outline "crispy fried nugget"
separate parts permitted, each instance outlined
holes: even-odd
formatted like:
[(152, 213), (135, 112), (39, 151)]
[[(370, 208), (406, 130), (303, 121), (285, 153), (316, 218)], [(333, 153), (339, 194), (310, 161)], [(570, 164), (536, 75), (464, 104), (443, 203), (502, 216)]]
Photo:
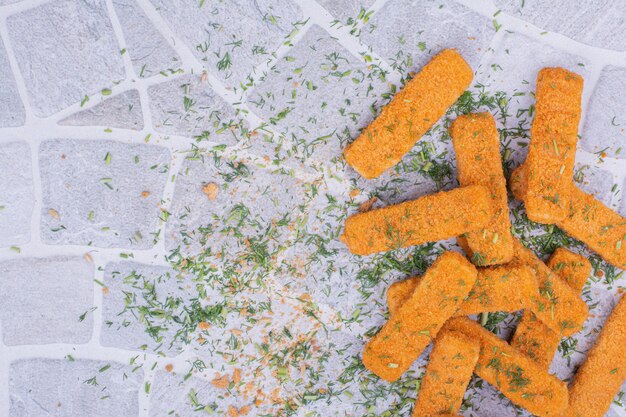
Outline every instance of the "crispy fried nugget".
[[(562, 220), (554, 223), (572, 237), (583, 242), (606, 261), (615, 266), (622, 269), (626, 269), (626, 219), (596, 199), (591, 195), (584, 192), (571, 183), (571, 197), (568, 215)], [(524, 164), (513, 172), (511, 179), (511, 190), (516, 198), (526, 202), (528, 196), (527, 187), (527, 166)]]
[(586, 360), (579, 369), (570, 388), (570, 402), (568, 411), (565, 415), (569, 417), (603, 417), (608, 410), (613, 400), (618, 393), (626, 377), (626, 352), (623, 348), (626, 344), (626, 298), (622, 297), (607, 320), (594, 346), (589, 353)]
[(560, 417), (568, 404), (568, 392), (566, 384), (548, 373), (545, 369), (475, 322), (467, 318), (459, 318), (448, 320), (442, 331), (446, 330), (461, 332), (467, 336), (479, 341), (481, 346), (478, 362), (475, 369), (475, 374), (494, 386), (514, 403), (526, 409), (534, 415), (542, 417)]
[(524, 247), (519, 241), (515, 240), (514, 245), (515, 254), (514, 258), (516, 262), (523, 262), (534, 270), (539, 288), (540, 296), (531, 310), (537, 317), (542, 322), (561, 337), (570, 335), (580, 330), (588, 315), (588, 308), (586, 304), (575, 291), (570, 288), (564, 281), (560, 279), (530, 250)]
[(444, 115), (446, 111), (461, 95), (469, 86), (473, 78), (473, 71), (458, 52), (452, 49), (446, 49), (433, 58), (381, 111), (380, 115), (366, 128), (356, 140), (345, 149), (344, 155), (349, 165), (366, 178), (375, 178), (399, 162), (402, 158), (428, 130)]
[(566, 217), (570, 198), (570, 185), (573, 175), (574, 160), (576, 151), (578, 126), (581, 114), (581, 98), (584, 80), (579, 75), (561, 68), (544, 68), (538, 73), (536, 92), (536, 112), (531, 128), (531, 139), (527, 161), (528, 169), (528, 190), (526, 202), (526, 208), (529, 219), (542, 223), (554, 223)]
[(446, 239), (486, 226), (493, 216), (488, 189), (482, 186), (475, 185), (424, 196), (412, 201), (354, 215), (348, 218), (341, 239), (353, 254), (364, 255)]
[(452, 124), (450, 130), (456, 155), (459, 183), (463, 186), (478, 184), (486, 186), (491, 192), (490, 196), (495, 213), (490, 225), (486, 228), (472, 232), (458, 238), (462, 247), (469, 249), (468, 254), (476, 265), (487, 265), (502, 264), (510, 261), (513, 256), (513, 248), (506, 187), (501, 161), (499, 136), (494, 119), (489, 113), (480, 113), (460, 116)]
[[(454, 316), (463, 316), (485, 312), (505, 311), (510, 312), (532, 307), (539, 296), (537, 283), (534, 272), (531, 268), (526, 265), (507, 264), (498, 267), (478, 268), (478, 277), (467, 298), (460, 306)], [(387, 291), (387, 302), (390, 314), (393, 315), (408, 298), (418, 283), (421, 277), (415, 277), (392, 284)]]
[[(561, 337), (537, 319), (531, 311), (525, 311), (511, 340), (511, 345), (534, 360), (547, 369), (551, 363), (560, 342)], [(564, 248), (558, 248), (550, 258), (548, 265), (556, 275), (570, 286), (574, 291), (580, 293), (591, 271), (591, 264), (587, 259)]]
[(407, 370), (436, 335), (445, 322), (457, 309), (469, 292), (476, 279), (477, 273), (475, 267), (460, 254), (452, 252), (444, 252), (426, 272), (408, 300), (397, 311), (383, 327), (377, 335), (373, 337), (365, 347), (362, 360), (366, 368), (387, 381), (395, 381)]
[(474, 370), (478, 357), (480, 345), (478, 341), (469, 338), (461, 333), (448, 331), (440, 332), (435, 341), (426, 370), (422, 379), (421, 385), (413, 412), (413, 417), (438, 416), (444, 413), (455, 413), (459, 411), (468, 385)]

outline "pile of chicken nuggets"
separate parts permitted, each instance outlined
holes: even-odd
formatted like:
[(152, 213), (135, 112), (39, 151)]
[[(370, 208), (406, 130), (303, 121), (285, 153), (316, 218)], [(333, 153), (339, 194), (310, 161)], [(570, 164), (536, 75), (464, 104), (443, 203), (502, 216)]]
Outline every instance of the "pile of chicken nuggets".
[[(511, 234), (506, 182), (502, 167), (499, 136), (494, 118), (488, 113), (460, 115), (449, 127), (457, 159), (459, 187), (395, 205), (349, 216), (341, 239), (354, 254), (366, 255), (455, 237), (467, 256), (451, 251), (443, 253), (422, 276), (395, 283), (386, 291), (390, 319), (365, 347), (361, 358), (366, 368), (388, 382), (398, 380), (432, 341), (434, 344), (412, 415), (426, 417), (458, 414), (471, 374), (481, 377), (517, 405), (538, 416), (603, 417), (626, 377), (626, 300), (619, 301), (570, 386), (547, 371), (561, 338), (580, 332), (589, 312), (580, 294), (592, 267), (587, 259), (564, 248), (557, 249), (546, 264)], [(509, 186), (515, 198), (524, 202), (529, 219), (538, 223), (553, 224), (582, 242), (613, 266), (626, 269), (626, 219), (574, 185), (573, 176), (583, 83), (581, 76), (561, 68), (542, 68), (536, 79), (536, 112), (532, 124), (528, 158), (511, 176)], [(400, 91), (344, 153), (347, 162), (365, 178), (374, 178), (400, 161), (420, 137), (438, 121), (470, 85), (474, 72), (459, 53), (449, 48), (436, 56)], [(512, 312), (524, 310), (516, 331), (510, 341), (503, 340), (466, 316), (492, 312)]]

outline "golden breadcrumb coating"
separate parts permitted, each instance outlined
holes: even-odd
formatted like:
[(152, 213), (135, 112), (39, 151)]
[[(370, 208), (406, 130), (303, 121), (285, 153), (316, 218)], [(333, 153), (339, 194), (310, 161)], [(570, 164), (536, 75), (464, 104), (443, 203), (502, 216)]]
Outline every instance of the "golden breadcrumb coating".
[(584, 286), (592, 271), (592, 266), (589, 260), (585, 257), (579, 254), (574, 253), (564, 247), (560, 247), (555, 250), (548, 261), (547, 266), (551, 269), (576, 292), (580, 293)]
[(412, 201), (354, 215), (347, 219), (341, 239), (353, 254), (364, 255), (446, 239), (457, 236), (463, 233), (485, 227), (493, 216), (488, 189), (482, 186), (475, 185), (424, 196)]
[(561, 417), (568, 404), (568, 392), (566, 384), (547, 372), (547, 370), (475, 322), (467, 318), (458, 317), (450, 320), (446, 323), (442, 331), (454, 331), (461, 332), (473, 339), (479, 341), (481, 346), (478, 361), (474, 373), (495, 387), (515, 404), (524, 408), (534, 415), (542, 417)]
[(595, 344), (589, 353), (586, 360), (579, 369), (570, 388), (570, 401), (566, 416), (571, 417), (601, 417), (605, 415), (626, 378), (626, 311), (626, 299), (622, 297), (607, 320)]
[(445, 252), (433, 264), (424, 275), (410, 297), (367, 344), (364, 349), (362, 359), (365, 367), (387, 381), (395, 381), (409, 368), (429, 343), (434, 339), (446, 320), (454, 314), (471, 289), (476, 279), (477, 273), (475, 267), (460, 254), (453, 252)]
[(465, 336), (461, 333), (447, 331), (440, 332), (436, 339), (424, 374), (422, 378), (421, 385), (413, 412), (413, 417), (434, 416), (458, 412), (460, 408), (468, 385), (472, 376), (478, 357), (480, 346), (479, 342)]
[(581, 98), (584, 80), (579, 75), (561, 68), (544, 68), (538, 73), (536, 92), (536, 112), (531, 128), (531, 140), (527, 159), (528, 179), (528, 190), (526, 202), (527, 216), (533, 221), (551, 224), (563, 219), (567, 214), (570, 196), (578, 129), (581, 113)]
[(484, 185), (489, 189), (495, 216), (487, 227), (473, 232), (469, 232), (457, 239), (465, 241), (461, 246), (469, 248), (468, 254), (476, 265), (487, 265), (502, 264), (511, 260), (513, 256), (513, 247), (507, 197), (506, 182), (502, 167), (499, 136), (494, 118), (488, 113), (462, 115), (452, 123), (450, 130), (456, 155), (458, 175), (458, 179), (461, 186), (475, 185)]
[(344, 153), (347, 163), (365, 178), (376, 178), (386, 170), (399, 162), (402, 158), (428, 130), (444, 115), (446, 111), (470, 85), (473, 78), (473, 71), (460, 54), (454, 49), (445, 49), (437, 55), (396, 94), (389, 104), (385, 106), (371, 124), (363, 130), (359, 137), (346, 148)]

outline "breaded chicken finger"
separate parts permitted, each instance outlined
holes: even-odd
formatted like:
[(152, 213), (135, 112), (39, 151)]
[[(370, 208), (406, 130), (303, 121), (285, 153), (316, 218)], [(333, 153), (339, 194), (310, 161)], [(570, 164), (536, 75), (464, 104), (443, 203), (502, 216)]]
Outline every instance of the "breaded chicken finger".
[(513, 247), (508, 207), (506, 184), (501, 161), (499, 136), (494, 119), (489, 113), (461, 115), (452, 123), (450, 130), (456, 155), (459, 182), (461, 186), (476, 185), (484, 185), (491, 191), (490, 195), (494, 209), (494, 217), (486, 228), (467, 233), (458, 238), (460, 244), (466, 251), (476, 265), (485, 265), (502, 264), (511, 260), (513, 256)]
[(444, 115), (446, 111), (461, 95), (469, 86), (473, 78), (473, 71), (456, 50), (446, 49), (433, 58), (401, 91), (396, 94), (389, 104), (382, 108), (381, 112), (369, 126), (365, 128), (358, 138), (345, 149), (344, 153), (347, 163), (365, 178), (376, 178), (386, 170), (399, 162), (402, 158), (428, 130)]
[(447, 331), (440, 332), (435, 341), (426, 370), (422, 379), (421, 385), (413, 412), (413, 417), (438, 416), (444, 413), (458, 413), (478, 359), (480, 345), (478, 341), (469, 338), (461, 333)]
[(346, 221), (344, 232), (341, 239), (353, 254), (364, 255), (401, 248), (454, 237), (466, 232), (485, 227), (492, 218), (493, 214), (488, 189), (482, 186), (475, 185), (438, 193), (421, 197), (415, 200), (351, 216)]
[(365, 347), (362, 359), (365, 367), (387, 381), (395, 381), (407, 370), (436, 335), (447, 319), (452, 316), (469, 292), (475, 281), (477, 273), (475, 267), (460, 254), (453, 252), (444, 252), (426, 272), (410, 297), (371, 340)]
[(448, 321), (442, 331), (457, 331), (480, 342), (480, 350), (478, 362), (475, 369), (475, 374), (494, 386), (514, 403), (526, 409), (534, 415), (542, 417), (560, 417), (568, 404), (568, 392), (566, 384), (550, 374), (535, 362), (512, 347), (507, 343), (472, 320), (458, 317)]

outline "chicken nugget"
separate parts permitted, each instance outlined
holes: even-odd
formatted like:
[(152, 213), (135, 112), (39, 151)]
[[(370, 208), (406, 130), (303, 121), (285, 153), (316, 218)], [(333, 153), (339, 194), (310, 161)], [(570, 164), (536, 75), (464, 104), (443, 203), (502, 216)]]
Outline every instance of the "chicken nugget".
[(399, 162), (402, 158), (415, 144), (445, 113), (457, 100), (469, 86), (473, 78), (473, 71), (458, 52), (452, 49), (445, 49), (437, 55), (396, 94), (389, 104), (385, 106), (371, 124), (363, 130), (359, 137), (344, 149), (344, 155), (348, 164), (364, 177), (369, 179), (378, 177), (386, 170)]
[(461, 255), (454, 252), (445, 252), (433, 264), (424, 275), (410, 297), (371, 340), (366, 345), (361, 358), (365, 367), (383, 379), (394, 382), (407, 370), (436, 335), (447, 319), (454, 314), (460, 304), (465, 298), (476, 280), (477, 272), (474, 266)]
[(488, 113), (462, 115), (452, 123), (450, 130), (456, 155), (459, 182), (461, 186), (474, 185), (484, 185), (491, 191), (490, 195), (495, 216), (486, 228), (467, 233), (458, 238), (462, 247), (468, 248), (468, 254), (476, 265), (487, 265), (502, 264), (511, 260), (513, 256), (513, 247), (507, 197), (506, 182), (503, 172), (501, 160), (499, 135), (493, 117)]
[(544, 68), (538, 73), (536, 93), (536, 112), (531, 128), (531, 139), (527, 160), (528, 188), (526, 200), (526, 208), (529, 219), (538, 222), (551, 224), (563, 219), (567, 214), (571, 189), (570, 185), (573, 175), (574, 160), (576, 151), (578, 126), (581, 114), (581, 98), (584, 80), (578, 75), (562, 68)]
[[(561, 337), (536, 318), (532, 311), (524, 311), (511, 341), (511, 345), (537, 362), (547, 369), (552, 361), (561, 339)], [(576, 292), (580, 293), (591, 270), (591, 264), (587, 259), (564, 248), (558, 248), (550, 258), (548, 265), (553, 272)]]
[(422, 379), (421, 385), (413, 412), (413, 417), (438, 416), (444, 413), (455, 413), (459, 411), (468, 385), (472, 376), (478, 357), (480, 345), (478, 341), (469, 338), (461, 333), (448, 331), (441, 331), (437, 337)]
[(475, 322), (467, 318), (458, 317), (448, 321), (442, 331), (455, 331), (463, 333), (467, 336), (479, 341), (481, 346), (478, 361), (474, 373), (498, 389), (515, 404), (524, 408), (534, 415), (542, 417), (560, 417), (568, 404), (568, 392), (566, 384), (547, 372), (547, 370)]
[(493, 216), (488, 190), (485, 186), (474, 185), (421, 197), (415, 200), (354, 215), (347, 219), (341, 239), (353, 254), (365, 255), (446, 239), (474, 230), (485, 227)]
[(537, 317), (542, 322), (561, 337), (570, 335), (580, 330), (588, 315), (588, 308), (586, 304), (577, 293), (547, 267), (532, 251), (524, 247), (516, 238), (514, 244), (515, 254), (514, 258), (516, 262), (522, 262), (534, 269), (539, 289), (540, 296), (531, 310)]
[(595, 344), (589, 353), (586, 360), (578, 370), (570, 388), (570, 401), (566, 416), (571, 417), (603, 417), (607, 412), (613, 400), (618, 393), (626, 377), (626, 352), (624, 348), (626, 344), (626, 299), (622, 297), (607, 320)]
[[(582, 191), (572, 182), (570, 185), (572, 197), (568, 205), (569, 209), (568, 214), (565, 218), (555, 224), (573, 238), (580, 240), (609, 263), (621, 269), (626, 269), (626, 219), (590, 195)], [(528, 175), (526, 163), (512, 172), (511, 181), (511, 190), (516, 198), (526, 202), (528, 194), (527, 189), (527, 179)]]

